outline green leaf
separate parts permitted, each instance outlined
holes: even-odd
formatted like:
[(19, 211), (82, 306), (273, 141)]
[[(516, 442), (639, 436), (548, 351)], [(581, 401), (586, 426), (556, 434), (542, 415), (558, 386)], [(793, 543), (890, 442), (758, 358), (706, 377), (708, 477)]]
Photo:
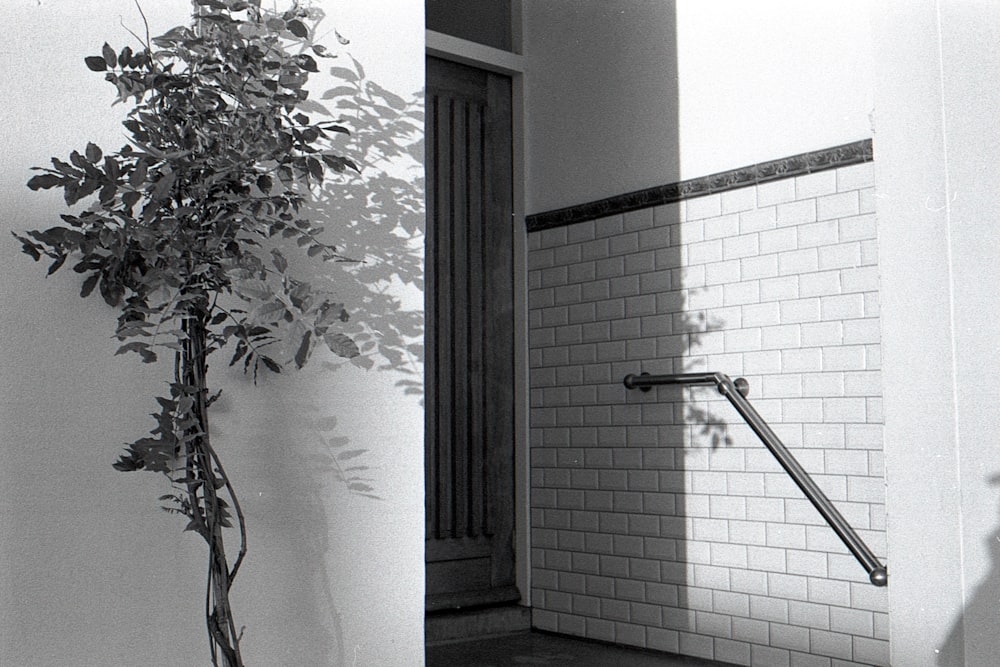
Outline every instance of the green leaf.
[(271, 249), (272, 259), (272, 263), (279, 272), (284, 273), (287, 269), (288, 265), (287, 261), (279, 249)]
[(300, 345), (295, 355), (294, 360), (298, 368), (302, 368), (306, 364), (309, 353), (311, 341), (311, 332), (307, 331), (303, 337)]
[(131, 61), (133, 55), (131, 47), (125, 46), (122, 50), (117, 59), (118, 65), (122, 68), (128, 66)]
[(47, 271), (47, 275), (51, 275), (61, 267), (65, 262), (68, 257), (64, 254), (58, 257), (50, 266)]
[(80, 295), (85, 298), (89, 296), (98, 283), (99, 278), (99, 274), (94, 273), (85, 280), (82, 285)]
[(107, 70), (107, 61), (101, 56), (89, 56), (84, 59), (85, 63), (90, 70), (98, 72), (105, 71)]
[(353, 358), (358, 356), (362, 353), (355, 342), (349, 337), (342, 333), (329, 333), (324, 336), (324, 340), (331, 351), (338, 356), (345, 358)]
[(27, 186), (32, 190), (49, 189), (58, 185), (62, 182), (63, 179), (53, 174), (41, 174), (33, 177), (28, 181)]
[(302, 38), (308, 37), (308, 29), (300, 20), (291, 20), (285, 26), (291, 33), (297, 37)]
[(111, 68), (115, 67), (117, 60), (117, 54), (113, 48), (108, 43), (104, 43), (102, 49), (102, 54), (107, 66)]
[(257, 187), (266, 194), (270, 192), (273, 185), (273, 180), (269, 175), (263, 174), (257, 178), (256, 183)]
[(131, 212), (135, 205), (141, 198), (141, 193), (137, 191), (130, 191), (123, 194), (121, 198), (125, 211), (131, 213)]
[(318, 72), (319, 70), (316, 60), (307, 54), (300, 54), (297, 59), (301, 68), (309, 72)]
[(103, 154), (100, 148), (95, 144), (91, 142), (88, 142), (85, 152), (86, 157), (89, 162), (94, 163), (101, 161)]

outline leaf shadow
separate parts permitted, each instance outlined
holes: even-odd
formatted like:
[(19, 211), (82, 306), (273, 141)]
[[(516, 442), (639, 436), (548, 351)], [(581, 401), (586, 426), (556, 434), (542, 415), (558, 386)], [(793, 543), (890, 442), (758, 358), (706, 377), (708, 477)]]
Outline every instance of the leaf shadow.
[[(351, 130), (341, 149), (358, 165), (360, 173), (344, 170), (328, 179), (311, 204), (313, 216), (327, 222), (325, 237), (344, 255), (359, 261), (337, 264), (341, 270), (332, 278), (339, 298), (347, 304), (352, 317), (342, 330), (356, 341), (363, 354), (353, 363), (400, 376), (394, 384), (407, 396), (423, 397), (424, 322), (423, 301), (424, 176), (423, 167), (423, 91), (403, 97), (366, 78), (362, 65), (352, 58), (353, 68), (334, 68), (342, 82), (322, 94), (323, 103)], [(336, 368), (341, 362), (326, 362), (327, 367)], [(314, 112), (324, 107), (317, 103)]]

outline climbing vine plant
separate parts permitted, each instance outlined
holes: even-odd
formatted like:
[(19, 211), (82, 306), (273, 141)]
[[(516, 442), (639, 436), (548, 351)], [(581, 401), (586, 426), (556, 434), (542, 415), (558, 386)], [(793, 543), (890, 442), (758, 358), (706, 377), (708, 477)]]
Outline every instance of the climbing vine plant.
[[(263, 372), (280, 372), (284, 365), (303, 366), (319, 345), (344, 358), (357, 358), (360, 350), (342, 328), (350, 316), (342, 303), (290, 272), (289, 246), (316, 260), (345, 261), (337, 248), (321, 240), (322, 228), (305, 217), (304, 205), (331, 172), (359, 170), (336, 146), (348, 129), (334, 120), (313, 121), (304, 111), (309, 77), (331, 53), (313, 39), (322, 12), (296, 2), (284, 11), (264, 8), (259, 0), (193, 0), (192, 21), (156, 37), (137, 37), (142, 45), (118, 50), (105, 43), (99, 54), (85, 58), (86, 67), (103, 75), (117, 92), (115, 102), (131, 105), (123, 122), (128, 143), (111, 153), (91, 142), (65, 159), (55, 158), (27, 183), (31, 189), (61, 189), (70, 211), (58, 226), (14, 235), (30, 257), (50, 259), (49, 275), (68, 263), (82, 278), (81, 296), (98, 295), (117, 310), (118, 354), (135, 353), (146, 363), (172, 358), (169, 392), (156, 397), (155, 425), (147, 435), (128, 444), (114, 467), (122, 471), (146, 470), (167, 476), (174, 491), (160, 498), (166, 510), (186, 517), (186, 528), (202, 537), (209, 548), (205, 614), (212, 665), (241, 667), (240, 631), (230, 603), (230, 591), (247, 551), (245, 518), (233, 485), (212, 442), (208, 411), (219, 394), (210, 392), (207, 377), (209, 356), (226, 348), (224, 358), (256, 378)], [(234, 557), (226, 552), (226, 528), (239, 533), (239, 546)]]

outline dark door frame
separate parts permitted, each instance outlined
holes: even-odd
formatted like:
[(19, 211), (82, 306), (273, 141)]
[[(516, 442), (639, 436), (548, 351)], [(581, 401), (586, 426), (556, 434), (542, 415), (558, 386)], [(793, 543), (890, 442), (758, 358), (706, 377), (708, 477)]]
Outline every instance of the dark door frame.
[[(514, 538), (516, 581), (521, 594), (521, 604), (531, 606), (530, 570), (530, 482), (528, 414), (527, 299), (527, 239), (525, 223), (524, 166), (525, 162), (524, 137), (524, 71), (523, 58), (519, 54), (503, 51), (432, 31), (426, 31), (426, 55), (469, 65), (510, 76), (512, 86), (512, 166), (514, 245), (514, 317), (515, 339), (515, 458), (514, 462), (515, 490), (515, 527)], [(520, 51), (519, 2), (515, 0), (512, 4), (514, 9), (514, 49)]]

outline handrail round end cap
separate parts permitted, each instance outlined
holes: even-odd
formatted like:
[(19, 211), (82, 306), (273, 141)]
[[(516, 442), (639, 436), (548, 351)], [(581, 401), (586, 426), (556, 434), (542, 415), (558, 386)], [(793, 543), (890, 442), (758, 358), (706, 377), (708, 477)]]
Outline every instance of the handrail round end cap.
[(734, 385), (736, 389), (743, 397), (747, 397), (749, 393), (749, 382), (745, 378), (739, 377), (734, 381)]
[(639, 386), (635, 383), (636, 377), (648, 376), (649, 372), (643, 372), (638, 376), (631, 374), (626, 375), (623, 381), (624, 386), (628, 389), (632, 389), (639, 388), (643, 392), (648, 392), (651, 390), (651, 386)]
[(875, 568), (870, 574), (870, 580), (872, 584), (878, 587), (883, 587), (887, 586), (888, 578), (887, 570), (884, 566)]

